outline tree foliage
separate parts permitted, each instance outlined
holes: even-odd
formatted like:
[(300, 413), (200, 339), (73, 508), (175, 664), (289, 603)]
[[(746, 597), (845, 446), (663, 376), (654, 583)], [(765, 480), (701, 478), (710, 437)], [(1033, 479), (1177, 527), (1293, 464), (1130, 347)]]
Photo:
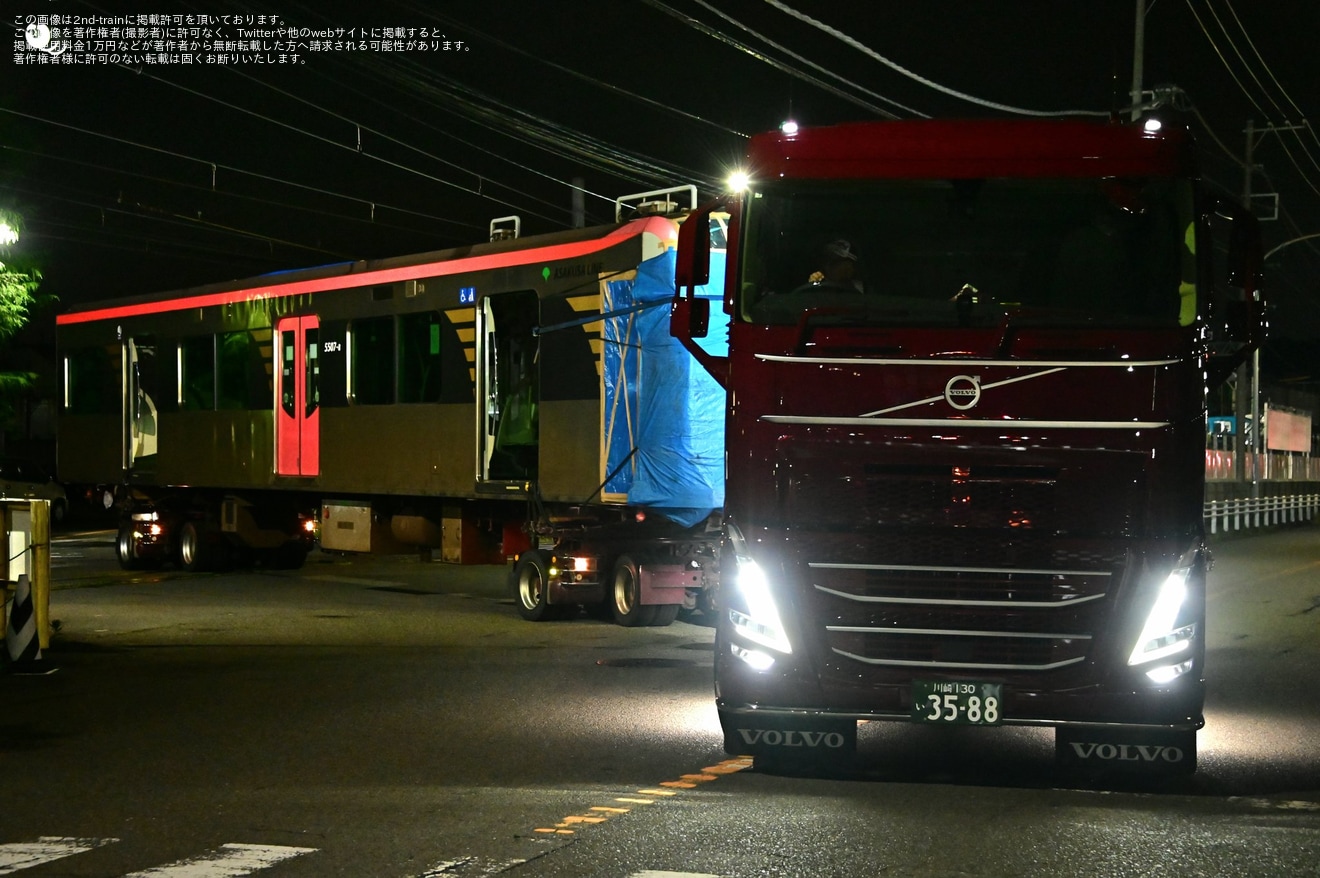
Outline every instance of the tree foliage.
[(0, 260), (0, 340), (9, 339), (23, 327), (28, 321), (31, 309), (38, 300), (37, 292), (41, 279), (41, 273), (36, 269), (22, 270)]

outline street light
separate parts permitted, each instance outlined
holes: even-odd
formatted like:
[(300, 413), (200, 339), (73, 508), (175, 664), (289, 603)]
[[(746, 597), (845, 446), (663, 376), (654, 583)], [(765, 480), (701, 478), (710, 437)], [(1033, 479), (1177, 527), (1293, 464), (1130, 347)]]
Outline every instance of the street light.
[(17, 228), (12, 225), (6, 220), (0, 218), (0, 246), (9, 246), (15, 244), (19, 238), (19, 233)]

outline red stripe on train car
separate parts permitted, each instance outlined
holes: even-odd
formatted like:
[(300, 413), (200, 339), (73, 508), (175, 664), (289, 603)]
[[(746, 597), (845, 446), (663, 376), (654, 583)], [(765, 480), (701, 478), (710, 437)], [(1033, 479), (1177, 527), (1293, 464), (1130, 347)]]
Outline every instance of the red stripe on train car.
[(673, 227), (663, 218), (651, 218), (640, 224), (634, 223), (618, 228), (601, 238), (494, 254), (466, 257), (356, 273), (350, 271), (332, 276), (282, 283), (276, 282), (252, 287), (145, 302), (114, 305), (58, 315), (56, 320), (58, 326), (202, 307), (219, 306), (279, 297), (322, 292), (353, 287), (465, 273), (537, 262), (565, 260), (596, 253), (629, 238), (649, 232), (666, 239), (674, 239)]

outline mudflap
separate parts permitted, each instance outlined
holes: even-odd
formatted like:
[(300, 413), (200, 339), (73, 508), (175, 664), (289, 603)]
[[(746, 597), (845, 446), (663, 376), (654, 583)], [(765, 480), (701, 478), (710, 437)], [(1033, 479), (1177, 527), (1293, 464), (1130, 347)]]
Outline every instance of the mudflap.
[(1196, 730), (1174, 730), (1137, 727), (1078, 727), (1056, 727), (1056, 758), (1060, 767), (1066, 770), (1092, 774), (1116, 773), (1153, 776), (1186, 776), (1196, 771)]
[(721, 711), (720, 717), (724, 732), (724, 747), (729, 754), (753, 756), (755, 770), (778, 774), (807, 775), (832, 775), (846, 773), (852, 769), (857, 748), (857, 724), (855, 720), (824, 718), (805, 715), (783, 715), (732, 713)]

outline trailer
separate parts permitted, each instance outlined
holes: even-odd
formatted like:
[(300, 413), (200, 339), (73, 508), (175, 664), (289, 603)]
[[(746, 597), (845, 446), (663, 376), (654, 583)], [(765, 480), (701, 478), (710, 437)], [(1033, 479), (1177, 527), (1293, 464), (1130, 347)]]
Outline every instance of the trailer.
[(247, 564), (296, 569), (316, 545), (330, 552), (419, 552), (458, 564), (514, 564), (510, 579), (524, 616), (543, 619), (589, 603), (610, 607), (621, 625), (663, 624), (697, 600), (722, 498), (723, 403), (689, 408), (681, 386), (711, 381), (667, 334), (678, 221), (697, 199), (694, 186), (621, 197), (612, 225), (518, 238), (516, 217), (493, 222), (489, 242), (412, 256), (350, 262), (69, 308), (55, 321), (62, 383), (57, 466), (66, 483), (105, 486), (118, 511), (117, 557), (125, 568), (170, 564), (191, 571)]

